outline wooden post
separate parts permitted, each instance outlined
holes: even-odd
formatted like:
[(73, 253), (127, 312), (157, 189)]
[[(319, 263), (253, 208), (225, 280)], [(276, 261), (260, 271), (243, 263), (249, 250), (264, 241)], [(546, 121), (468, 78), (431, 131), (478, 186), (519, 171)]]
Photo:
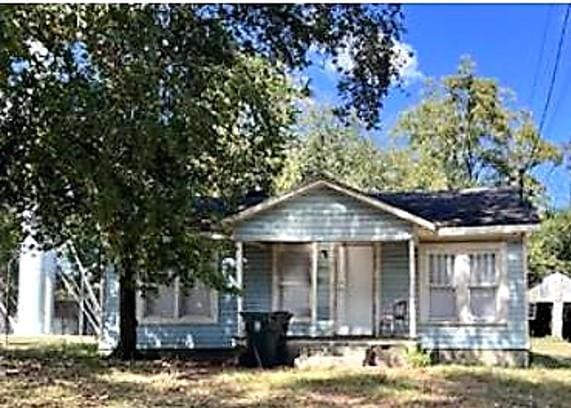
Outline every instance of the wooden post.
[(409, 308), (409, 337), (413, 339), (417, 337), (417, 331), (416, 306), (416, 271), (415, 248), (415, 243), (414, 239), (410, 239), (409, 242)]
[(79, 307), (78, 330), (78, 335), (83, 335), (85, 326), (84, 322), (85, 312), (85, 279), (84, 272), (83, 268), (80, 268), (80, 280)]
[(243, 311), (243, 295), (241, 292), (243, 289), (243, 243), (239, 241), (236, 244), (236, 283), (238, 288), (240, 292), (237, 296), (237, 302), (236, 306), (237, 310), (237, 322), (238, 328), (237, 333), (241, 338), (243, 331), (243, 325), (241, 312)]
[(380, 263), (381, 249), (381, 243), (376, 241), (373, 245), (373, 260), (374, 258), (373, 267), (373, 286), (372, 290), (373, 302), (373, 309), (372, 313), (373, 323), (373, 328), (372, 333), (375, 337), (379, 335), (379, 329), (380, 307), (381, 302), (380, 295), (381, 261)]
[(271, 271), (272, 275), (272, 310), (276, 311), (281, 309), (280, 292), (279, 278), (278, 263), (278, 251), (279, 249), (278, 244), (271, 244), (272, 267)]
[(317, 306), (318, 302), (317, 295), (318, 297), (317, 287), (319, 247), (319, 245), (316, 241), (312, 243), (311, 282), (310, 302), (311, 312), (311, 327), (310, 331), (312, 336), (315, 336), (317, 331)]
[(332, 290), (331, 294), (332, 298), (331, 318), (332, 322), (332, 335), (337, 334), (338, 328), (338, 309), (339, 305), (338, 301), (339, 293), (339, 266), (342, 259), (342, 245), (338, 243), (333, 245), (332, 268)]

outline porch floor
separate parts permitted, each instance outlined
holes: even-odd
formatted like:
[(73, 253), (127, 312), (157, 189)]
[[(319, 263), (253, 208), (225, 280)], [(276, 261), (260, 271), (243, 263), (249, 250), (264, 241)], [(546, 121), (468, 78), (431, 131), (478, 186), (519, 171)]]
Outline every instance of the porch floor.
[(371, 347), (375, 346), (386, 347), (401, 346), (405, 347), (417, 345), (418, 341), (407, 337), (390, 337), (368, 336), (319, 336), (315, 337), (305, 336), (288, 336), (287, 339), (288, 344), (296, 346), (317, 346), (340, 347)]

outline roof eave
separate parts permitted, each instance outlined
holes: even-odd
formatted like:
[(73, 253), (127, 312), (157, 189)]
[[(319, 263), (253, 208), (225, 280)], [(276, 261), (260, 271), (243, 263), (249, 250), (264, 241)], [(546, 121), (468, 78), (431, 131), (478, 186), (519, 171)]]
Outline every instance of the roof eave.
[(440, 237), (456, 237), (468, 235), (482, 235), (499, 234), (501, 235), (506, 234), (529, 233), (536, 231), (539, 227), (539, 224), (533, 223), (535, 224), (522, 224), (500, 225), (479, 226), (461, 227), (463, 226), (453, 227), (441, 227), (436, 230), (436, 235)]

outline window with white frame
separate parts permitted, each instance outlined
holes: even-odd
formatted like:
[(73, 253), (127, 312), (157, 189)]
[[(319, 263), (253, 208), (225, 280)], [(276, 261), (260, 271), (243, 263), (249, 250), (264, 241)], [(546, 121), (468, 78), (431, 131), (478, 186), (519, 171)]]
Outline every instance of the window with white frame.
[(277, 305), (278, 309), (290, 311), (294, 316), (294, 320), (306, 320), (311, 318), (311, 305), (310, 301), (311, 291), (311, 247), (307, 245), (281, 245), (278, 250), (277, 266), (279, 264), (278, 281)]
[(218, 299), (217, 292), (201, 283), (197, 282), (193, 288), (186, 288), (176, 278), (171, 284), (167, 286), (163, 285), (159, 286), (156, 291), (148, 291), (144, 296), (140, 295), (140, 317), (143, 323), (162, 323), (166, 322), (197, 323), (216, 323), (218, 315)]
[(499, 269), (498, 260), (495, 252), (479, 252), (469, 254), (469, 282), (468, 291), (470, 315), (477, 320), (495, 320), (497, 316), (498, 303), (497, 299), (499, 282)]
[(431, 320), (454, 320), (457, 316), (457, 298), (454, 278), (455, 266), (455, 254), (438, 253), (432, 254), (432, 252), (429, 256), (429, 316)]
[(425, 278), (421, 293), (422, 298), (421, 313), (425, 321), (444, 322), (479, 323), (484, 322), (501, 322), (504, 318), (504, 311), (501, 288), (506, 286), (502, 260), (503, 256), (503, 244), (493, 244), (454, 244), (444, 244), (424, 245), (421, 250), (421, 272)]

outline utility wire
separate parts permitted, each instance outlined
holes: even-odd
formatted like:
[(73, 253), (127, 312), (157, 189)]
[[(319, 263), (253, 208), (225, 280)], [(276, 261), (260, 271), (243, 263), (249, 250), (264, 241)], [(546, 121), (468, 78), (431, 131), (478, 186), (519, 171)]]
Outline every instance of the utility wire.
[(551, 113), (546, 120), (545, 132), (549, 134), (553, 126), (554, 120), (558, 115), (561, 107), (564, 103), (568, 95), (569, 89), (571, 85), (571, 80), (570, 75), (568, 72), (565, 77), (562, 77), (563, 81), (561, 82), (561, 86), (559, 87), (560, 91), (559, 97), (556, 99), (552, 109), (551, 108)]
[(537, 85), (539, 76), (539, 72), (542, 65), (545, 48), (546, 39), (553, 8), (553, 5), (549, 5), (549, 8), (545, 20), (543, 33), (541, 39), (540, 51), (539, 51), (534, 75), (530, 99), (529, 100), (530, 106), (533, 106), (534, 102)]
[(547, 96), (546, 101), (542, 114), (540, 124), (540, 134), (543, 130), (543, 129), (547, 112), (551, 99), (553, 91), (560, 60), (562, 47), (564, 42), (571, 5), (571, 4), (567, 5), (562, 27), (558, 45), (554, 67), (551, 78)]

